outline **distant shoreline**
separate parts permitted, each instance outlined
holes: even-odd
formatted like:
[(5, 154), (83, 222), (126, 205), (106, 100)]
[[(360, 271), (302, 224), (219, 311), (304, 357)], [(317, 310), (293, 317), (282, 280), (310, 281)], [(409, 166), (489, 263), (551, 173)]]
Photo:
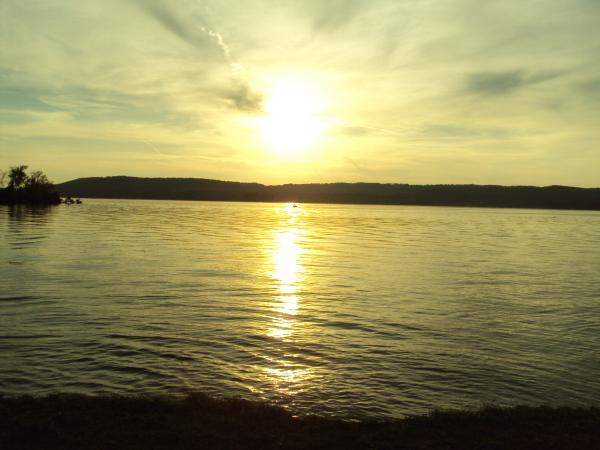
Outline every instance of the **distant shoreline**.
[(350, 422), (333, 418), (308, 417), (296, 418), (284, 409), (263, 403), (232, 399), (214, 399), (201, 394), (192, 394), (184, 398), (161, 396), (89, 396), (77, 394), (67, 394), (45, 397), (0, 397), (0, 447), (8, 449), (140, 449), (220, 449), (224, 448), (297, 449), (309, 448), (330, 449), (361, 449), (366, 448), (389, 449), (517, 449), (600, 449), (600, 408), (561, 408), (520, 406), (509, 408), (486, 407), (480, 410), (435, 412), (429, 415), (396, 420)]
[[(566, 211), (595, 212), (600, 211), (599, 209), (551, 208), (537, 207), (483, 206), (461, 205), (413, 204), (372, 203), (330, 202), (318, 202), (320, 201), (304, 202), (284, 201), (274, 200), (270, 201), (266, 200), (217, 200), (165, 198), (145, 198), (123, 197), (81, 197), (80, 200), (120, 200), (139, 201), (188, 202), (192, 203), (196, 202), (233, 203), (254, 203), (277, 204), (287, 203), (288, 204), (306, 205), (310, 204), (321, 205), (345, 205), (368, 206), (399, 206), (430, 207), (463, 208), (503, 209), (517, 209), (547, 211)], [(39, 205), (24, 205), (34, 207)], [(7, 206), (16, 206), (14, 205), (4, 205)]]
[(142, 178), (119, 176), (120, 177), (82, 178), (55, 185), (63, 197), (145, 200), (172, 200), (250, 202), (278, 202), (338, 204), (429, 206), (551, 209), (562, 210), (600, 210), (600, 188), (582, 188), (563, 186), (534, 187), (529, 186), (463, 185), (420, 185), (365, 183), (291, 184), (271, 186), (254, 183), (242, 183), (216, 180), (185, 178)]

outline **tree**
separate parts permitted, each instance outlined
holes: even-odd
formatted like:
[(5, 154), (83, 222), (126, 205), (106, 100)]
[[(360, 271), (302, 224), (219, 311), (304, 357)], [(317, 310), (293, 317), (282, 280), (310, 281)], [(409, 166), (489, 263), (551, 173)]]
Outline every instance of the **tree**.
[(47, 186), (51, 184), (46, 175), (41, 171), (34, 171), (26, 180), (25, 185), (30, 188), (41, 186)]
[(8, 187), (13, 189), (17, 189), (22, 188), (25, 183), (27, 179), (26, 169), (29, 167), (25, 165), (15, 166), (10, 168), (8, 175), (9, 179), (9, 183)]
[(2, 188), (4, 187), (7, 175), (7, 171), (1, 170), (0, 171), (0, 188)]
[(12, 167), (6, 172), (0, 171), (0, 183), (8, 179), (8, 187), (5, 189), (0, 189), (0, 204), (7, 204), (11, 205), (18, 204), (43, 205), (53, 205), (61, 203), (60, 197), (53, 184), (49, 181), (47, 176), (41, 171), (34, 171), (28, 176), (26, 172), (27, 166), (22, 165)]

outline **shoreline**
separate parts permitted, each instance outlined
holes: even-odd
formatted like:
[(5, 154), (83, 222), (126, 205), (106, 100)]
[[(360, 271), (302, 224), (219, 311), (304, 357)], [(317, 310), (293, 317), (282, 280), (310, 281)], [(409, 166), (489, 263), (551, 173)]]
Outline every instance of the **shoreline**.
[(600, 188), (584, 188), (565, 186), (513, 186), (460, 184), (454, 185), (435, 184), (427, 185), (415, 185), (392, 183), (318, 183), (273, 185), (194, 178), (144, 178), (124, 176), (80, 178), (55, 185), (62, 196), (86, 198), (223, 201), (238, 202), (281, 202), (308, 203), (437, 206), (587, 210), (600, 210)]
[(507, 408), (489, 406), (481, 409), (457, 411), (435, 411), (427, 415), (399, 419), (351, 421), (313, 416), (297, 418), (283, 408), (264, 403), (237, 399), (216, 399), (196, 392), (185, 397), (165, 396), (91, 396), (79, 394), (61, 394), (42, 397), (24, 396), (0, 396), (0, 449), (142, 449), (259, 448), (263, 449), (286, 448), (361, 449), (365, 448), (428, 449), (600, 449), (600, 408), (539, 407), (518, 406)]
[[(583, 213), (599, 213), (600, 209), (557, 208), (541, 207), (488, 206), (466, 205), (419, 204), (412, 204), (406, 203), (402, 204), (388, 203), (327, 202), (323, 201), (302, 202), (271, 200), (235, 200), (195, 199), (163, 198), (118, 197), (104, 197), (82, 196), (79, 198), (82, 202), (90, 200), (95, 200), (112, 201), (116, 200), (148, 202), (173, 202), (196, 203), (223, 203), (246, 204), (265, 204), (269, 205), (276, 204), (318, 205), (349, 206), (396, 207), (435, 208), (467, 209), (512, 210), (560, 212)], [(25, 203), (9, 204), (0, 202), (0, 206), (35, 208), (43, 208), (63, 205), (65, 202), (58, 204), (45, 204)]]

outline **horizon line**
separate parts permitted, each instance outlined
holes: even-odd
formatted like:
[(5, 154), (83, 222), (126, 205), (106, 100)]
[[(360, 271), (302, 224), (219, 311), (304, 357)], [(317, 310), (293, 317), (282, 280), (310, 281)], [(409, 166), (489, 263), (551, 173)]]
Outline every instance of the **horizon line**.
[(459, 183), (417, 183), (395, 182), (357, 181), (338, 181), (316, 182), (291, 182), (275, 184), (267, 184), (256, 181), (241, 181), (199, 177), (186, 177), (168, 176), (164, 177), (150, 176), (140, 176), (122, 175), (102, 175), (79, 177), (71, 179), (66, 181), (54, 183), (56, 185), (60, 185), (79, 180), (88, 179), (128, 178), (136, 179), (173, 180), (201, 180), (241, 184), (250, 184), (259, 185), (267, 187), (273, 187), (295, 185), (323, 185), (342, 184), (355, 185), (359, 184), (382, 185), (417, 186), (454, 186), (507, 187), (505, 188), (516, 187), (550, 188), (555, 187), (581, 189), (600, 189), (600, 185), (587, 187), (555, 184), (543, 185), (511, 184), (497, 184)]

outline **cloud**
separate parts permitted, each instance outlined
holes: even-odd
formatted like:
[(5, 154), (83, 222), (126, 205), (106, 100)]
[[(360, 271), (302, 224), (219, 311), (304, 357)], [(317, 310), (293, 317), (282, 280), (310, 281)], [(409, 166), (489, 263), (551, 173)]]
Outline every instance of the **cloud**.
[(373, 130), (367, 127), (358, 126), (350, 125), (345, 125), (337, 128), (337, 132), (341, 135), (352, 137), (356, 137), (367, 136), (372, 134)]
[(421, 133), (425, 136), (436, 139), (464, 140), (477, 139), (504, 139), (512, 137), (514, 133), (510, 129), (495, 127), (484, 127), (469, 125), (470, 126), (465, 126), (442, 124), (432, 124), (421, 129)]
[[(325, 1), (318, 0), (312, 2), (313, 22), (315, 29), (322, 31), (331, 31), (336, 29), (356, 16), (361, 8), (366, 2), (359, 0), (333, 0)], [(302, 2), (302, 6), (306, 6), (306, 2)]]
[[(77, 85), (67, 85), (59, 87), (33, 87), (25, 85), (12, 85), (7, 83), (4, 87), (0, 85), (0, 111), (12, 114), (13, 121), (20, 121), (24, 119), (31, 121), (36, 117), (41, 120), (43, 114), (64, 113), (76, 121), (101, 122), (111, 122), (160, 123), (179, 124), (184, 123), (187, 119), (183, 113), (170, 110), (164, 105), (159, 96), (148, 94), (126, 94), (121, 92)], [(35, 115), (26, 115), (22, 113), (35, 113)]]
[[(362, 0), (294, 0), (293, 4), (296, 11), (308, 18), (309, 23), (314, 31), (322, 33), (334, 33), (348, 27), (349, 31), (364, 35), (371, 35), (372, 32), (388, 43), (395, 41), (395, 37), (389, 37), (387, 32), (392, 32), (404, 23), (401, 18), (394, 16), (394, 11), (403, 8), (402, 2), (396, 2), (388, 0), (372, 0), (368, 1)], [(355, 25), (358, 29), (352, 29)]]
[(390, 129), (377, 127), (357, 125), (355, 124), (346, 123), (336, 127), (335, 130), (339, 135), (344, 136), (350, 137), (387, 136), (400, 136), (403, 134), (398, 131)]
[(147, 13), (161, 24), (164, 28), (172, 33), (188, 44), (200, 50), (204, 51), (214, 49), (214, 45), (210, 36), (205, 30), (203, 26), (197, 27), (187, 22), (174, 11), (161, 1), (152, 0), (148, 1), (138, 0), (134, 1)]
[(353, 159), (347, 156), (343, 158), (346, 161), (352, 166), (360, 173), (365, 174), (370, 174), (372, 171), (361, 164), (358, 163)]
[(0, 110), (10, 110), (33, 111), (48, 112), (59, 111), (60, 109), (49, 104), (40, 98), (40, 93), (35, 90), (31, 89), (12, 87), (4, 87), (0, 86), (0, 97), (2, 100), (0, 103)]
[(216, 52), (221, 61), (227, 64), (229, 70), (233, 75), (230, 87), (219, 91), (225, 100), (239, 111), (256, 113), (262, 110), (263, 95), (250, 86), (250, 82), (244, 75), (240, 64), (236, 63), (231, 56), (231, 52), (222, 35), (205, 24), (202, 19), (199, 26), (190, 20), (181, 16), (166, 3), (160, 0), (143, 1), (134, 0), (141, 8), (162, 25), (165, 29), (196, 49), (204, 53)]
[(472, 92), (483, 94), (497, 95), (510, 92), (525, 84), (525, 80), (521, 71), (511, 71), (509, 72), (483, 72), (474, 74), (469, 77), (468, 82), (467, 89)]
[(209, 29), (203, 27), (202, 30), (210, 36), (218, 46), (221, 51), (224, 58), (228, 63), (232, 65), (235, 70), (238, 66), (234, 63), (232, 61), (229, 48), (225, 43), (222, 36), (218, 33), (213, 30)]
[(182, 18), (175, 10), (171, 9), (164, 2), (157, 0), (149, 1), (138, 1), (138, 3), (145, 11), (159, 22), (166, 29), (171, 32), (185, 42), (199, 50), (204, 51), (212, 51), (216, 50), (228, 64), (234, 64), (232, 61), (229, 48), (226, 44), (222, 36), (202, 22), (198, 26), (187, 19)]
[(578, 88), (580, 92), (587, 96), (591, 96), (593, 98), (600, 98), (600, 76), (595, 78), (591, 78), (579, 84)]
[(264, 100), (263, 95), (257, 92), (253, 91), (247, 83), (243, 81), (237, 81), (231, 89), (223, 93), (225, 99), (230, 101), (230, 102), (237, 110), (255, 113), (263, 113), (263, 102)]
[(522, 87), (547, 81), (561, 76), (564, 72), (543, 72), (532, 74), (528, 74), (521, 70), (516, 70), (512, 71), (492, 71), (480, 72), (472, 74), (467, 78), (467, 91), (478, 94), (489, 95), (497, 95), (508, 94)]

